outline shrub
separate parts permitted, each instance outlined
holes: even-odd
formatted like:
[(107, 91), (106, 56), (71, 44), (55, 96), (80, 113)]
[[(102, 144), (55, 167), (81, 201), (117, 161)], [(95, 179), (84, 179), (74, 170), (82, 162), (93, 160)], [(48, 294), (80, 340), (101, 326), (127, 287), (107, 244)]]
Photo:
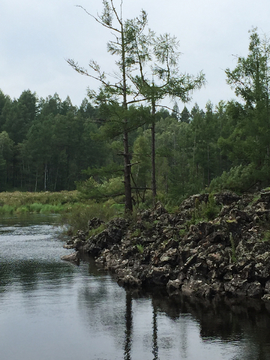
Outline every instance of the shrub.
[(199, 202), (198, 198), (196, 198), (195, 203), (195, 208), (192, 215), (192, 219), (189, 221), (189, 225), (193, 224), (197, 224), (198, 222), (206, 220), (209, 221), (215, 219), (218, 215), (220, 210), (220, 206), (217, 205), (213, 194), (211, 192), (208, 197), (208, 201), (206, 202)]
[(229, 190), (234, 191), (240, 193), (247, 191), (262, 177), (259, 171), (257, 171), (255, 167), (252, 163), (246, 166), (241, 165), (231, 168), (229, 172), (224, 171), (221, 176), (216, 178), (212, 180), (209, 187), (210, 191), (214, 191)]
[(202, 217), (205, 218), (209, 221), (209, 220), (213, 220), (218, 214), (220, 210), (220, 208), (216, 203), (215, 198), (214, 200), (214, 196), (211, 192), (211, 194), (209, 194), (208, 200), (206, 204), (203, 204), (202, 209)]

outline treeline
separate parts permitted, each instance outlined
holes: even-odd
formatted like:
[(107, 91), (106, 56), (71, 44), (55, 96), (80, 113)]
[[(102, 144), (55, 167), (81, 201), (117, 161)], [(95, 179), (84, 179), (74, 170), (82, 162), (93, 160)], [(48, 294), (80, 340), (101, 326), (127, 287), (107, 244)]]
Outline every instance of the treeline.
[[(216, 106), (208, 102), (203, 110), (196, 105), (189, 111), (186, 107), (179, 113), (177, 104), (172, 112), (158, 106), (155, 115), (155, 137), (157, 198), (174, 203), (193, 193), (199, 192), (207, 187), (211, 190), (229, 189), (240, 192), (247, 191), (268, 186), (270, 178), (270, 156), (269, 59), (270, 49), (268, 40), (261, 40), (255, 29), (251, 31), (249, 53), (246, 58), (239, 57), (235, 70), (226, 69), (228, 84), (233, 87), (240, 101), (221, 102)], [(116, 116), (112, 115), (118, 111), (115, 104), (103, 103), (98, 106), (85, 99), (79, 108), (73, 106), (69, 98), (63, 101), (56, 95), (41, 100), (27, 89), (15, 101), (0, 91), (0, 190), (56, 191), (63, 190), (71, 190), (77, 187), (92, 198), (121, 197), (124, 193), (122, 161), (123, 153), (122, 129), (118, 130), (119, 122), (115, 121)], [(131, 159), (132, 196), (134, 202), (145, 202), (151, 197), (151, 162), (153, 119), (151, 115), (151, 107), (141, 105), (137, 107), (131, 106), (125, 110), (125, 119), (129, 119), (129, 155)], [(110, 127), (107, 126), (107, 114), (110, 119)]]
[(82, 170), (90, 166), (102, 166), (107, 160), (107, 144), (93, 141), (92, 137), (97, 131), (98, 127), (92, 120), (95, 116), (96, 110), (84, 99), (79, 109), (73, 105), (68, 97), (64, 102), (56, 94), (45, 99), (40, 99), (28, 90), (23, 92), (19, 98), (14, 100), (0, 92), (0, 191), (16, 189), (31, 191), (47, 191), (72, 190), (75, 186), (75, 181), (83, 179)]

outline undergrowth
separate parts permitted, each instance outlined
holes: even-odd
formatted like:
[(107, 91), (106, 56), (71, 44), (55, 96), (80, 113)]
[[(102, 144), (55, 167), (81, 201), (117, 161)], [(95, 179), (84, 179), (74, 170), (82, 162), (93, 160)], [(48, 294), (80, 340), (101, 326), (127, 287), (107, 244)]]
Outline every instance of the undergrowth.
[(119, 210), (119, 208), (114, 206), (114, 202), (111, 200), (106, 201), (108, 202), (102, 203), (97, 203), (94, 201), (90, 201), (86, 204), (80, 203), (81, 204), (76, 204), (71, 208), (69, 212), (61, 214), (61, 220), (60, 220), (62, 224), (69, 224), (71, 228), (71, 232), (74, 234), (79, 230), (88, 231), (88, 221), (93, 218), (97, 217), (106, 222), (115, 217), (122, 215), (122, 210)]
[[(191, 225), (197, 225), (199, 222), (204, 221), (210, 221), (216, 218), (221, 210), (221, 206), (217, 205), (213, 194), (212, 193), (208, 195), (208, 201), (206, 202), (203, 201), (201, 203), (198, 198), (197, 199), (196, 197), (194, 210), (192, 211), (192, 215), (190, 220), (186, 221), (185, 225), (185, 229), (188, 230)], [(180, 235), (184, 235), (185, 231), (183, 229)]]

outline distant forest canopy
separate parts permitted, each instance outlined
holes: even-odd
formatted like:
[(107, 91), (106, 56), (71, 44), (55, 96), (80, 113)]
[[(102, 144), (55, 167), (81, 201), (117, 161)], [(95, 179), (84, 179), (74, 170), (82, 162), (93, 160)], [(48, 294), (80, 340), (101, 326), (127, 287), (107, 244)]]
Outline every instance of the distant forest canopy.
[[(185, 106), (180, 113), (176, 104), (172, 112), (159, 106), (155, 117), (156, 175), (158, 199), (175, 204), (185, 197), (208, 188), (208, 191), (226, 189), (241, 192), (269, 186), (270, 182), (270, 133), (269, 82), (270, 78), (269, 63), (270, 46), (268, 40), (261, 40), (255, 30), (251, 31), (249, 51), (247, 58), (239, 57), (235, 70), (226, 69), (227, 83), (234, 88), (239, 101), (222, 101), (216, 106), (208, 102), (203, 110), (196, 105), (189, 111)], [(36, 94), (26, 89), (19, 98), (14, 100), (0, 91), (0, 191), (54, 191), (79, 189), (92, 198), (118, 197), (123, 195), (123, 177), (122, 164), (123, 144), (121, 132), (114, 125), (112, 113), (118, 110), (110, 104), (95, 105), (85, 98), (80, 107), (73, 106), (69, 98), (63, 101), (56, 94), (45, 99), (38, 98)], [(129, 150), (131, 160), (133, 197), (138, 201), (146, 201), (151, 188), (151, 109), (143, 105), (129, 107), (125, 115), (130, 119), (128, 132), (130, 137)], [(110, 127), (106, 126), (110, 119)]]

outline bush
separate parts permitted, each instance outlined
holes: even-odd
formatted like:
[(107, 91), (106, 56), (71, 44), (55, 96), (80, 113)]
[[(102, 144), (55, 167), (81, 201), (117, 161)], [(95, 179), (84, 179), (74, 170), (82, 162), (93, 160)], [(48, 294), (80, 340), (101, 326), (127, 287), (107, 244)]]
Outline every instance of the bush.
[(199, 223), (201, 221), (205, 221), (205, 220), (209, 221), (215, 219), (218, 215), (220, 211), (220, 206), (216, 204), (216, 202), (213, 194), (212, 193), (208, 195), (208, 200), (209, 201), (205, 202), (204, 201), (200, 203), (198, 198), (196, 198), (195, 203), (195, 208), (192, 214), (192, 218), (185, 223), (185, 228), (188, 229), (190, 225), (194, 224), (195, 225)]
[(209, 190), (212, 191), (231, 190), (237, 193), (242, 193), (249, 190), (253, 186), (255, 185), (257, 181), (261, 181), (262, 180), (260, 172), (256, 170), (254, 164), (250, 164), (246, 166), (241, 165), (231, 168), (229, 172), (224, 171), (222, 175), (212, 180), (209, 187)]
[(202, 217), (207, 219), (209, 222), (209, 220), (213, 220), (218, 214), (220, 210), (220, 208), (216, 203), (215, 198), (214, 200), (214, 196), (211, 192), (211, 194), (209, 194), (208, 200), (206, 204), (204, 202), (202, 205), (201, 209)]

